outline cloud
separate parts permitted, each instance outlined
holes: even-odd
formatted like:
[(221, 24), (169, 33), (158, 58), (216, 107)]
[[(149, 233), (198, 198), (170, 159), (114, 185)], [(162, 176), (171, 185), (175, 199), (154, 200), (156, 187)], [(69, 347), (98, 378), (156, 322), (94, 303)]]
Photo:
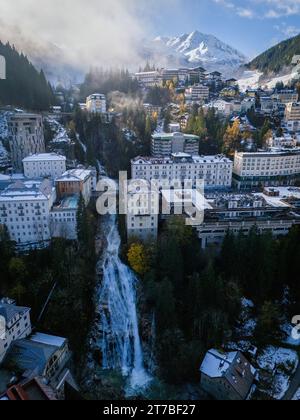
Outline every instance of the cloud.
[(291, 25), (289, 25), (285, 22), (281, 22), (280, 24), (274, 26), (274, 29), (279, 32), (286, 38), (290, 38), (296, 36), (300, 33), (300, 26), (298, 27)]
[(231, 10), (239, 16), (242, 17), (252, 19), (255, 15), (255, 11), (249, 8), (240, 7), (237, 3), (236, 1), (234, 4), (234, 2), (227, 0), (213, 0), (216, 4), (220, 4), (219, 5)]
[(246, 8), (241, 6), (244, 3), (240, 0), (211, 0), (214, 2), (226, 8), (234, 11), (238, 16), (246, 18), (269, 19), (277, 19), (286, 16), (291, 16), (300, 15), (300, 0), (249, 0)]
[(82, 68), (88, 68), (93, 65), (114, 66), (128, 66), (139, 61), (136, 43), (146, 35), (149, 28), (149, 23), (145, 17), (144, 11), (147, 4), (146, 0), (96, 0), (53, 0), (49, 1), (41, 0), (1, 0), (0, 23), (0, 37), (4, 37), (13, 42), (18, 32), (20, 38), (35, 40), (39, 42), (49, 42), (62, 48), (68, 56), (68, 60), (82, 64)]

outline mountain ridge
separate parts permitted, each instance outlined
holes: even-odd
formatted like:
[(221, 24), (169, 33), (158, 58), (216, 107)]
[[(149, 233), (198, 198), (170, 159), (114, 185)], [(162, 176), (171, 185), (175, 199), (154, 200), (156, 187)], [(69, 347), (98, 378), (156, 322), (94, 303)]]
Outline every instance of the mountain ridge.
[(300, 55), (300, 34), (296, 36), (283, 41), (270, 48), (258, 56), (247, 64), (246, 67), (251, 70), (257, 70), (263, 72), (265, 75), (278, 74), (287, 70), (291, 68), (294, 55)]
[(205, 34), (197, 30), (190, 33), (185, 33), (178, 36), (159, 36), (148, 42), (145, 47), (144, 54), (149, 61), (153, 61), (157, 64), (162, 64), (166, 66), (173, 66), (180, 65), (189, 67), (200, 65), (204, 67), (208, 70), (218, 70), (224, 73), (231, 73), (239, 67), (247, 62), (246, 56), (241, 53), (236, 49), (223, 42), (213, 35)]

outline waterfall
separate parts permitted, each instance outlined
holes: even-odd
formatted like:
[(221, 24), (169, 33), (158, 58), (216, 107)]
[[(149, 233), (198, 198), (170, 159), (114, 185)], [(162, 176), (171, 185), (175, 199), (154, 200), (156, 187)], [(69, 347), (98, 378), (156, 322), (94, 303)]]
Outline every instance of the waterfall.
[(144, 368), (143, 354), (138, 325), (138, 321), (136, 303), (136, 289), (137, 279), (133, 272), (120, 260), (119, 253), (121, 242), (116, 219), (116, 216), (109, 216), (109, 222), (106, 227), (107, 246), (102, 263), (103, 281), (99, 293), (99, 297), (101, 324), (101, 332), (100, 347), (102, 352), (104, 369), (121, 369), (123, 374), (131, 379), (129, 386), (132, 390), (146, 386), (150, 379)]

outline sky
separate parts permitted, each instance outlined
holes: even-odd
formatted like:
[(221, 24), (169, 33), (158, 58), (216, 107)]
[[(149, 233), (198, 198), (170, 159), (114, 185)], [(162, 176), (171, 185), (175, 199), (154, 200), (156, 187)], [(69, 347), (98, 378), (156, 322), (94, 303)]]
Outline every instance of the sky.
[(127, 65), (138, 60), (135, 43), (139, 40), (160, 35), (178, 35), (196, 30), (216, 36), (239, 50), (247, 56), (252, 58), (282, 40), (300, 33), (300, 0), (137, 0), (0, 0), (0, 39), (6, 38), (13, 42), (17, 35), (23, 40), (28, 38), (41, 41), (48, 41), (69, 51), (70, 59), (83, 62), (89, 61), (102, 62), (113, 65), (120, 63)]
[(152, 3), (158, 1), (161, 5), (161, 13), (157, 15), (152, 14), (154, 32), (165, 35), (175, 35), (179, 33), (190, 32), (195, 29), (214, 35), (236, 48), (249, 57), (252, 58), (281, 41), (296, 35), (300, 34), (300, 0), (187, 0), (169, 1), (153, 0)]

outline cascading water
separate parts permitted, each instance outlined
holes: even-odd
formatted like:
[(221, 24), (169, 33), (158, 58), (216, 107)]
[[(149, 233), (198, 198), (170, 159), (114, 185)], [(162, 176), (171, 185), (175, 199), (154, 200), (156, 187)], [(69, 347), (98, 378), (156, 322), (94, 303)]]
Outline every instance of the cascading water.
[(129, 376), (130, 380), (129, 389), (134, 390), (146, 386), (150, 379), (144, 368), (143, 354), (138, 325), (136, 302), (136, 287), (137, 279), (132, 271), (119, 259), (119, 253), (121, 242), (117, 224), (115, 216), (109, 216), (109, 222), (106, 227), (107, 231), (107, 246), (102, 264), (103, 280), (99, 294), (101, 325), (102, 336), (99, 343), (101, 348), (103, 360), (103, 369), (121, 369), (124, 375)]

